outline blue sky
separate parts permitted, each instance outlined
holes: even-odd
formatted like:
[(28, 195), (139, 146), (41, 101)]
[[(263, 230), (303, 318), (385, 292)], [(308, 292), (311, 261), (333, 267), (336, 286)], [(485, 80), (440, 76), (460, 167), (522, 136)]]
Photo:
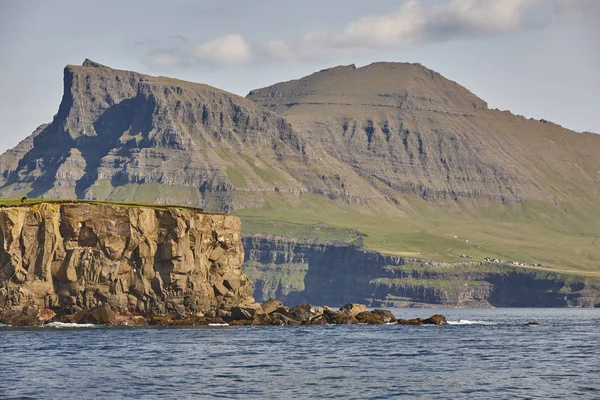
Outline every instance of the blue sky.
[(86, 58), (117, 68), (205, 83), (244, 96), (252, 89), (303, 76), (330, 66), (355, 63), (360, 66), (377, 61), (419, 62), (464, 86), (488, 102), (491, 108), (507, 109), (518, 115), (550, 120), (575, 130), (600, 132), (600, 0), (382, 0), (374, 1), (344, 0), (314, 1), (254, 0), (156, 1), (152, 0), (87, 2), (70, 0), (42, 1), (0, 1), (0, 152), (12, 147), (42, 123), (50, 121), (57, 110), (62, 94), (62, 70), (66, 64), (80, 64)]

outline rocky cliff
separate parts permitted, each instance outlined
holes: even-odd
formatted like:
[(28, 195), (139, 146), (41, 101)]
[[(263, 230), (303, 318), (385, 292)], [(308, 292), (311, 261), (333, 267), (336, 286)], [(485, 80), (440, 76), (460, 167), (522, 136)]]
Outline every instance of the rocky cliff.
[(363, 302), (375, 307), (437, 306), (488, 307), (600, 307), (600, 280), (560, 274), (545, 270), (477, 262), (447, 264), (370, 252), (347, 244), (292, 240), (281, 237), (246, 235), (243, 240), (246, 256), (244, 270), (254, 281), (254, 295), (258, 301), (272, 297), (286, 302), (299, 304), (310, 301), (317, 304), (339, 305), (351, 302)]
[(187, 313), (206, 313), (241, 305), (250, 306), (254, 304), (250, 280), (242, 272), (243, 253), (240, 235), (240, 221), (237, 217), (204, 213), (198, 209), (77, 203), (48, 203), (0, 208), (0, 233), (2, 244), (0, 251), (0, 309), (45, 308), (53, 310), (91, 308), (105, 304), (120, 310), (144, 314)]

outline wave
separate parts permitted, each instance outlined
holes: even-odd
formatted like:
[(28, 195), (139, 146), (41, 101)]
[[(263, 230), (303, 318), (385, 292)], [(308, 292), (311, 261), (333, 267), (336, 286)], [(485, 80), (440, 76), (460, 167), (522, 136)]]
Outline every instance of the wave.
[(457, 321), (453, 321), (449, 320), (447, 321), (448, 325), (498, 325), (498, 323), (486, 321), (478, 321), (476, 320), (474, 321), (462, 319)]
[(229, 324), (227, 323), (209, 323), (208, 326), (215, 327), (220, 327), (229, 326)]
[(60, 328), (58, 329), (67, 328), (86, 328), (97, 327), (100, 325), (88, 324), (67, 323), (57, 322), (54, 322), (43, 325), (43, 327), (48, 328)]

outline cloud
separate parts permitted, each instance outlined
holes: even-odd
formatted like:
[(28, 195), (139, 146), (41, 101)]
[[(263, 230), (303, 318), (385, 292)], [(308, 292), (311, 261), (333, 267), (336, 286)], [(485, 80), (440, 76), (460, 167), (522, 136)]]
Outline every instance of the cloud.
[(500, 1), (480, 0), (453, 0), (426, 7), (421, 0), (408, 0), (397, 9), (387, 14), (363, 17), (349, 24), (334, 40), (334, 45), (353, 47), (383, 47), (400, 46), (432, 41), (445, 40), (457, 37), (474, 37), (507, 34), (517, 32), (528, 27), (527, 8), (536, 0), (504, 0)]
[(214, 39), (199, 45), (190, 45), (186, 39), (180, 35), (168, 37), (164, 40), (148, 39), (136, 42), (135, 45), (146, 50), (142, 58), (145, 63), (155, 67), (171, 68), (186, 67), (201, 65), (224, 66), (247, 63), (251, 61), (252, 55), (251, 48), (242, 36), (235, 34), (229, 34)]
[(530, 30), (542, 28), (557, 20), (575, 23), (592, 15), (600, 16), (600, 0), (439, 0), (433, 3), (420, 0), (406, 0), (397, 8), (387, 13), (363, 16), (349, 23), (339, 31), (317, 29), (308, 31), (298, 37), (286, 41), (275, 39), (260, 43), (249, 44), (240, 34), (228, 34), (200, 44), (190, 45), (185, 39), (178, 36), (172, 37), (169, 45), (148, 44), (144, 59), (147, 63), (161, 67), (182, 67), (203, 65), (224, 66), (254, 63), (295, 63), (321, 61), (343, 57), (355, 56), (376, 50), (457, 39), (473, 39), (483, 37), (516, 34)]
[(230, 34), (216, 39), (212, 41), (191, 48), (189, 54), (192, 59), (200, 61), (207, 61), (223, 65), (243, 64), (251, 61), (251, 54), (250, 47), (242, 36)]

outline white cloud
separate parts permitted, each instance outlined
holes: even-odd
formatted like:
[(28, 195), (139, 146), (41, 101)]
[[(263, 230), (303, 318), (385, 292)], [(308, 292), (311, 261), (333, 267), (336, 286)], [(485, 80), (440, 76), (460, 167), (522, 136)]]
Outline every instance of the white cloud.
[(275, 62), (292, 63), (331, 60), (342, 57), (353, 57), (379, 49), (398, 47), (423, 43), (444, 41), (460, 38), (464, 39), (514, 34), (529, 30), (542, 28), (556, 20), (576, 23), (581, 19), (600, 14), (600, 0), (438, 0), (432, 3), (421, 0), (404, 0), (398, 8), (387, 13), (365, 16), (350, 22), (339, 31), (316, 29), (308, 31), (296, 38), (284, 41), (276, 39), (251, 45), (240, 34), (228, 34), (204, 43), (192, 45), (183, 37), (174, 36), (161, 46), (148, 41), (144, 58), (147, 63), (161, 67), (191, 67), (200, 65), (219, 66), (246, 64), (253, 62)]
[(333, 44), (343, 46), (381, 47), (400, 46), (427, 41), (444, 40), (454, 37), (480, 36), (484, 35), (512, 33), (526, 27), (525, 10), (536, 0), (453, 0), (426, 7), (420, 0), (408, 0), (397, 9), (387, 14), (367, 16), (350, 23), (336, 38)]
[(242, 36), (231, 34), (217, 38), (212, 41), (190, 48), (189, 53), (192, 60), (207, 61), (222, 65), (244, 64), (251, 60), (251, 51), (249, 46)]

